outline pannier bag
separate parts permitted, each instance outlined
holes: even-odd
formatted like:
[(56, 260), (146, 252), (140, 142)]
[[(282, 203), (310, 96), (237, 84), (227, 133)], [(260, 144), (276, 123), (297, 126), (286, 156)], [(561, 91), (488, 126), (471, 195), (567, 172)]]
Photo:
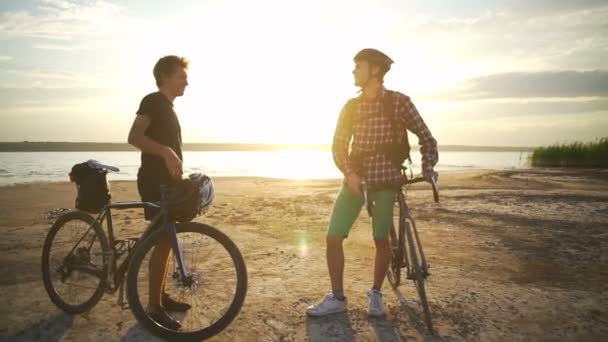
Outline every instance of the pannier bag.
[(69, 175), (71, 181), (76, 183), (77, 189), (77, 197), (75, 203), (77, 209), (91, 213), (97, 213), (101, 211), (105, 205), (110, 203), (111, 196), (109, 184), (106, 178), (107, 170), (92, 167), (90, 162), (84, 162), (73, 166)]
[(169, 214), (170, 218), (179, 222), (188, 222), (192, 220), (202, 212), (205, 212), (210, 206), (214, 197), (214, 184), (208, 176), (200, 173), (189, 174), (188, 179), (183, 179), (176, 183), (169, 199)]

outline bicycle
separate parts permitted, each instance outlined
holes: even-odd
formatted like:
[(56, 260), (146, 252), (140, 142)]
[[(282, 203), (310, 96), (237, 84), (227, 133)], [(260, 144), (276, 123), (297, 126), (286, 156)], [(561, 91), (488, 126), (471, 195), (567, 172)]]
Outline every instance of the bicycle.
[[(405, 268), (405, 278), (413, 281), (423, 309), (425, 322), (430, 332), (433, 333), (433, 328), (431, 314), (427, 298), (425, 286), (425, 281), (430, 274), (429, 271), (430, 266), (423, 251), (422, 245), (414, 220), (411, 215), (411, 211), (406, 201), (406, 189), (408, 185), (425, 181), (424, 177), (419, 177), (413, 178), (411, 174), (408, 178), (406, 171), (408, 169), (402, 166), (401, 171), (403, 178), (395, 197), (395, 203), (399, 208), (399, 214), (396, 218), (397, 222), (393, 222), (390, 231), (389, 237), (391, 249), (391, 259), (387, 276), (390, 283), (395, 288), (401, 284), (401, 270)], [(431, 182), (435, 202), (439, 202), (439, 192), (437, 182), (437, 172)], [(368, 202), (368, 193), (367, 188), (364, 184), (364, 199), (367, 210), (370, 217), (372, 216), (372, 209), (373, 203)]]
[[(231, 323), (241, 309), (247, 291), (247, 272), (244, 260), (237, 246), (221, 231), (209, 225), (197, 222), (177, 223), (169, 216), (170, 199), (175, 188), (161, 185), (161, 202), (131, 202), (107, 203), (96, 218), (81, 210), (73, 210), (59, 217), (49, 231), (44, 244), (42, 256), (42, 270), (44, 286), (53, 303), (66, 313), (77, 314), (87, 312), (96, 305), (105, 293), (112, 294), (120, 289), (118, 303), (122, 309), (129, 308), (140, 323), (157, 336), (171, 340), (192, 341), (206, 339), (219, 333)], [(166, 293), (190, 304), (192, 308), (181, 316), (182, 327), (177, 330), (171, 330), (154, 321), (148, 314), (144, 306), (148, 298), (148, 268), (152, 267), (149, 256), (161, 239), (169, 239), (173, 256), (169, 261), (169, 270), (165, 276)], [(161, 209), (139, 238), (115, 239), (111, 210), (137, 209), (146, 207)], [(105, 219), (107, 226), (107, 237), (102, 227)], [(128, 306), (124, 304), (125, 284)], [(180, 314), (167, 312), (173, 318)], [(104, 175), (111, 170), (103, 169)], [(55, 255), (54, 248), (60, 249)]]

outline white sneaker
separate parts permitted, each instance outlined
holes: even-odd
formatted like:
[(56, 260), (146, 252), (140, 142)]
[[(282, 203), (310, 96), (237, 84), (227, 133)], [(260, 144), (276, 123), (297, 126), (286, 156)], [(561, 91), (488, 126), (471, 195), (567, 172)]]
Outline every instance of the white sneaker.
[(368, 293), (368, 312), (369, 316), (378, 317), (384, 315), (384, 309), (382, 299), (382, 292), (372, 289)]
[(343, 301), (337, 299), (332, 292), (329, 292), (321, 302), (316, 305), (308, 307), (306, 311), (309, 316), (313, 316), (317, 317), (320, 316), (324, 316), (330, 314), (343, 312), (347, 310), (347, 301), (346, 297)]

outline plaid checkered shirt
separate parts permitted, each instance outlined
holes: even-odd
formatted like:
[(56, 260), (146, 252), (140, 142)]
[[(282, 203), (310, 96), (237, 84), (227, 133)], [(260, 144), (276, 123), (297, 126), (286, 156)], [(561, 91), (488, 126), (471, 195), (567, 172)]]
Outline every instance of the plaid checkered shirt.
[[(343, 108), (339, 117), (334, 137), (332, 149), (333, 157), (337, 166), (345, 175), (354, 172), (365, 179), (370, 188), (379, 188), (399, 183), (402, 178), (399, 165), (395, 165), (385, 154), (372, 153), (379, 144), (386, 144), (391, 142), (393, 136), (390, 117), (383, 113), (383, 99), (387, 92), (383, 87), (374, 100), (366, 100), (361, 96), (350, 100)], [(422, 159), (422, 167), (424, 171), (430, 172), (438, 161), (437, 143), (414, 105), (408, 96), (397, 92), (393, 92), (393, 100), (396, 118), (401, 122), (400, 127), (405, 127), (418, 137)], [(352, 155), (363, 155), (361, 162), (356, 164), (353, 160)], [(405, 129), (398, 134), (407, 134)], [(350, 105), (354, 106), (352, 110), (348, 110)]]

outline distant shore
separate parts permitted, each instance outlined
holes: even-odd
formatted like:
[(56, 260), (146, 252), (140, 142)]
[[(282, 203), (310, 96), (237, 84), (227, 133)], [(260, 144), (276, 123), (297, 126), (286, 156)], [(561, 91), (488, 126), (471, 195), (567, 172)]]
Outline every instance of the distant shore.
[[(131, 145), (124, 143), (75, 142), (34, 142), (25, 141), (21, 142), (0, 142), (0, 152), (75, 152), (98, 151), (137, 151)], [(233, 143), (185, 143), (183, 149), (187, 151), (265, 151), (288, 150), (324, 150), (329, 151), (332, 145), (326, 144), (255, 144)], [(467, 152), (530, 152), (534, 150), (534, 147), (491, 146), (445, 145), (439, 147), (440, 151)], [(418, 146), (412, 143), (412, 150), (418, 150)]]

